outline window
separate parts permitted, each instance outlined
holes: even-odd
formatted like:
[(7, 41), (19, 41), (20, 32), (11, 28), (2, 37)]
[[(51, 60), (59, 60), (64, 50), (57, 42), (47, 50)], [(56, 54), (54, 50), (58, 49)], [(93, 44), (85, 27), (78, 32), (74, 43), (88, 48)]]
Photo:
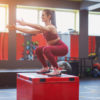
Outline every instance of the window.
[[(31, 22), (32, 24), (32, 22), (36, 24), (38, 23), (38, 14), (37, 10), (31, 7), (26, 6), (28, 7), (25, 6), (17, 6), (16, 15), (16, 19), (19, 20), (23, 20), (29, 22)], [(21, 27), (23, 26), (17, 25)], [(26, 27), (29, 28), (31, 27)], [(24, 25), (24, 27), (25, 27), (25, 26)], [(17, 30), (17, 32), (18, 32), (18, 31)]]
[(95, 12), (94, 14), (94, 12), (90, 12), (89, 15), (89, 36), (100, 36), (100, 13), (99, 12)]
[(39, 24), (44, 26), (44, 22), (43, 24), (41, 17), (42, 17), (42, 10), (39, 10)]
[(38, 17), (37, 16), (37, 10), (33, 8), (34, 9), (32, 9), (28, 7), (23, 7), (17, 6), (17, 19), (20, 20), (22, 19), (29, 22), (37, 23), (38, 18), (37, 20)]
[[(71, 10), (57, 9), (52, 9), (55, 10), (56, 16), (56, 21), (58, 33), (60, 31), (61, 33), (66, 32), (68, 32), (68, 29), (72, 29), (78, 31), (79, 33), (79, 15), (78, 11), (74, 10), (73, 11)], [(24, 20), (33, 23), (31, 22), (36, 23), (41, 25), (45, 25), (44, 24), (41, 19), (42, 11), (44, 9), (49, 9), (47, 8), (40, 8), (30, 7), (26, 6), (28, 7), (24, 6), (17, 6), (17, 19), (21, 19), (19, 20), (23, 19)]]
[(74, 13), (68, 12), (64, 12), (56, 11), (56, 17), (57, 27), (58, 31), (65, 32), (70, 28), (70, 29), (74, 29), (74, 17), (75, 17)]
[(8, 5), (0, 4), (0, 32), (7, 32), (7, 30), (6, 26), (8, 23)]
[[(76, 30), (76, 29), (79, 30), (78, 26), (79, 26), (79, 22), (78, 22), (79, 19), (78, 19), (78, 14), (76, 15), (76, 12), (75, 11), (72, 12), (71, 11), (56, 11), (56, 23), (57, 23), (57, 30), (60, 31), (62, 34), (63, 32), (68, 32), (68, 29), (73, 29), (73, 30)], [(76, 19), (77, 18), (77, 20)], [(77, 23), (76, 22), (77, 22)], [(77, 25), (76, 25), (77, 24)]]
[(8, 24), (8, 5), (4, 4), (0, 4), (0, 60), (8, 60), (8, 34), (6, 33), (7, 31), (6, 25)]

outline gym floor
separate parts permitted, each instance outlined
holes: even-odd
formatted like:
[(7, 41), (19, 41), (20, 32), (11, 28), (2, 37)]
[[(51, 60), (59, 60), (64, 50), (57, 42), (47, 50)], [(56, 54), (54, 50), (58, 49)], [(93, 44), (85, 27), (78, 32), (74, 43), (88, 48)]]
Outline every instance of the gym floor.
[(80, 99), (78, 100), (100, 100), (100, 78), (94, 78), (90, 79), (80, 80), (80, 88), (79, 97)]
[[(100, 78), (93, 78), (91, 79), (81, 79), (80, 82), (79, 99), (80, 100), (100, 100)], [(0, 89), (0, 100), (16, 100), (16, 89)]]

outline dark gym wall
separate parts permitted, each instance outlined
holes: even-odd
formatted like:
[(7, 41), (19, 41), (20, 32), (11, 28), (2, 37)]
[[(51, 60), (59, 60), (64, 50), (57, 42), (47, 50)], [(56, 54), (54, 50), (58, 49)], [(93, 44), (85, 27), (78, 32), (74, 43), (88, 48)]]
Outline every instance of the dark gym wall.
[[(39, 0), (33, 0), (35, 1), (31, 0), (29, 1), (31, 2), (27, 2), (27, 0), (17, 0), (17, 3), (22, 4), (34, 6), (46, 7), (59, 8), (72, 9), (80, 9), (80, 2), (76, 2), (64, 0), (41, 0), (43, 1)], [(23, 1), (24, 1), (24, 2), (23, 3)]]
[(48, 7), (59, 8), (63, 8), (67, 9), (65, 8), (72, 9), (80, 9), (80, 2), (69, 1), (65, 0), (0, 0), (0, 3), (9, 3), (13, 2), (17, 4), (28, 5), (42, 7)]

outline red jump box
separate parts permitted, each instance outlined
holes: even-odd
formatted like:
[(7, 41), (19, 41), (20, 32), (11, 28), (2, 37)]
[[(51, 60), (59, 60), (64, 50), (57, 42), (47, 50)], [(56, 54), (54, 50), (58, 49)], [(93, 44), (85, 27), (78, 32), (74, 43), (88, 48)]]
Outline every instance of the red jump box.
[(59, 77), (49, 77), (46, 75), (42, 75), (34, 73), (18, 73), (17, 76), (17, 100), (79, 100), (79, 78), (76, 76), (69, 75), (65, 74), (63, 74)]

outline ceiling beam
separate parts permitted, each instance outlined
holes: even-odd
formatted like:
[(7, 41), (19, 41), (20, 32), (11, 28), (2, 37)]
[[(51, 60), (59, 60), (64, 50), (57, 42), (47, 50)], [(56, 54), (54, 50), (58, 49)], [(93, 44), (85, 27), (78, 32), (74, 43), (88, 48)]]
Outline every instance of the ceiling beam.
[(82, 0), (85, 1), (96, 2), (100, 2), (100, 0)]
[(82, 2), (80, 6), (80, 10), (94, 10), (100, 8), (100, 3), (96, 2), (95, 2), (86, 1)]
[(88, 8), (88, 10), (95, 10), (100, 8), (100, 3), (96, 3), (98, 4), (93, 5)]

